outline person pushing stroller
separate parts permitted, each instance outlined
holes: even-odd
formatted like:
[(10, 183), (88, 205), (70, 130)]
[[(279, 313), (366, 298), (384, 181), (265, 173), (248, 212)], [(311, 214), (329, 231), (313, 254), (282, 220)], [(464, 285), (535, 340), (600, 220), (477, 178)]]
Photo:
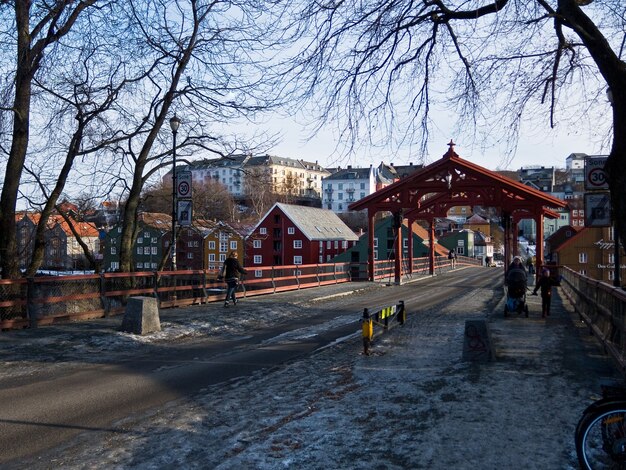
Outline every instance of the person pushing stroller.
[(526, 301), (527, 279), (527, 274), (520, 257), (516, 256), (510, 265), (505, 278), (507, 289), (507, 300), (505, 306), (505, 317), (510, 312), (514, 311), (518, 313), (524, 312), (527, 317), (529, 313)]

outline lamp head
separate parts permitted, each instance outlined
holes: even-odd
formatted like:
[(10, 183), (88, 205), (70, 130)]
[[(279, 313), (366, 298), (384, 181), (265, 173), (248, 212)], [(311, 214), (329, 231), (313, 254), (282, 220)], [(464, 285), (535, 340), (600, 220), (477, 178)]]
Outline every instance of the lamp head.
[(171, 119), (170, 117), (170, 125), (172, 132), (176, 133), (180, 125), (181, 121), (175, 114)]

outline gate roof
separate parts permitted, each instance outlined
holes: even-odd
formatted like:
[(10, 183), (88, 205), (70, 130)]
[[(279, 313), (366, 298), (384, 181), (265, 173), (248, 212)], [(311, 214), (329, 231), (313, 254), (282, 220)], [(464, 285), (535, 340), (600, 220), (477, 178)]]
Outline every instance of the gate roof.
[(447, 153), (440, 159), (413, 174), (349, 205), (350, 210), (388, 211), (395, 212), (402, 210), (406, 218), (430, 220), (435, 217), (445, 217), (451, 207), (465, 205), (469, 206), (500, 207), (502, 213), (510, 213), (515, 219), (532, 218), (540, 214), (552, 218), (558, 218), (558, 214), (551, 209), (565, 207), (566, 202), (463, 159), (458, 156), (454, 150), (454, 144), (451, 140)]

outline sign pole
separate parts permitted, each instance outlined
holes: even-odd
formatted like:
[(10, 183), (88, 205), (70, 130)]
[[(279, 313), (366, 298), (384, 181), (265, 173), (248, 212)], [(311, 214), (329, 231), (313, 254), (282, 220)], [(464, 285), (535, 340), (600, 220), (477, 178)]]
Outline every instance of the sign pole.
[(619, 242), (620, 244), (619, 229), (618, 230), (619, 225), (615, 219), (613, 224), (614, 230), (614, 258), (614, 286), (617, 287), (621, 287), (620, 276), (620, 268), (621, 270), (620, 261), (620, 251)]

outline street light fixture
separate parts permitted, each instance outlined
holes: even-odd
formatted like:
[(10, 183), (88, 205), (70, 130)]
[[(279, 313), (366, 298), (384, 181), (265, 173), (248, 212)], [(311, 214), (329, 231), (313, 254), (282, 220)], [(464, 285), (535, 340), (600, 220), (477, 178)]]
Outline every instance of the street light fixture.
[(177, 215), (177, 184), (176, 161), (176, 142), (177, 132), (180, 125), (181, 121), (175, 114), (170, 120), (170, 125), (173, 135), (173, 159), (172, 182), (173, 187), (172, 192), (172, 237), (171, 246), (172, 270), (177, 271), (176, 258), (176, 237)]

